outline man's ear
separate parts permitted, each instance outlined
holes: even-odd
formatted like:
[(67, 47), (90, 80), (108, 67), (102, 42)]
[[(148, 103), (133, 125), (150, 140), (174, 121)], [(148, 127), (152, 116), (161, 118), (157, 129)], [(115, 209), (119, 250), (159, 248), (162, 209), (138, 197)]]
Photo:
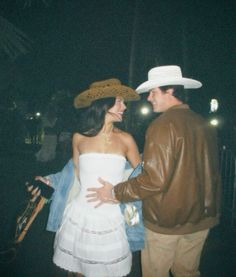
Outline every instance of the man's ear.
[(172, 95), (173, 95), (174, 91), (174, 89), (172, 88), (168, 88), (166, 91), (167, 94)]

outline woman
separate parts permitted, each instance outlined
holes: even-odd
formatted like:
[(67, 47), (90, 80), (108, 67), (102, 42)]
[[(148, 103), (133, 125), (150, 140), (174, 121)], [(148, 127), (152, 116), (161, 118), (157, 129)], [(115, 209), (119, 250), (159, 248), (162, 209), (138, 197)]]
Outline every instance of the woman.
[(55, 249), (53, 259), (54, 263), (60, 267), (72, 272), (80, 273), (87, 277), (124, 276), (130, 272), (132, 259), (124, 227), (124, 219), (116, 202), (115, 205), (105, 204), (96, 209), (93, 204), (87, 201), (86, 196), (88, 187), (96, 185), (100, 186), (98, 179), (100, 177), (106, 179), (115, 184), (122, 181), (126, 160), (127, 158), (134, 168), (140, 163), (140, 158), (137, 146), (131, 135), (113, 126), (115, 122), (121, 122), (126, 107), (123, 101), (138, 100), (139, 96), (131, 88), (121, 85), (120, 81), (116, 79), (110, 79), (104, 81), (96, 82), (91, 85), (89, 89), (77, 96), (74, 103), (76, 108), (88, 107), (84, 115), (84, 127), (82, 132), (74, 134), (72, 143), (73, 149), (73, 160), (75, 172), (80, 182), (81, 186), (80, 193), (67, 207), (64, 213), (61, 225), (57, 232), (54, 245)]

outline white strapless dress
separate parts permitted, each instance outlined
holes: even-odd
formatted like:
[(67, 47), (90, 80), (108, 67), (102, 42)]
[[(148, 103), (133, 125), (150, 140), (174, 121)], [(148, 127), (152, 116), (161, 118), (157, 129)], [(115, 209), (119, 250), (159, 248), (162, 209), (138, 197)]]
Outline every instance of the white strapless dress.
[(132, 259), (125, 231), (124, 219), (118, 204), (104, 204), (98, 208), (94, 208), (95, 202), (88, 203), (86, 196), (88, 193), (87, 189), (90, 187), (102, 187), (97, 178), (101, 177), (113, 184), (121, 182), (123, 178), (126, 160), (123, 156), (115, 154), (91, 153), (86, 153), (79, 156), (79, 170), (81, 189), (79, 194), (67, 207), (64, 213), (61, 226), (57, 232), (55, 237), (53, 262), (60, 267), (73, 272), (78, 272), (87, 277), (101, 277), (124, 276), (130, 272)]

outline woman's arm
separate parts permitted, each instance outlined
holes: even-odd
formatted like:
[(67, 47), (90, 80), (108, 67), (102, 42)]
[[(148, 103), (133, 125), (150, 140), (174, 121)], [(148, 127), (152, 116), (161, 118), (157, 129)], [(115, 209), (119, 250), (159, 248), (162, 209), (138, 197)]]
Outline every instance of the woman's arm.
[(131, 135), (126, 133), (125, 139), (125, 143), (127, 147), (127, 149), (126, 156), (132, 167), (134, 168), (141, 162), (141, 158), (139, 153), (137, 145), (134, 139)]
[(75, 174), (79, 180), (78, 161), (79, 163), (79, 142), (81, 138), (81, 135), (79, 133), (75, 133), (73, 136), (72, 140), (72, 144), (73, 158), (72, 156), (74, 166)]

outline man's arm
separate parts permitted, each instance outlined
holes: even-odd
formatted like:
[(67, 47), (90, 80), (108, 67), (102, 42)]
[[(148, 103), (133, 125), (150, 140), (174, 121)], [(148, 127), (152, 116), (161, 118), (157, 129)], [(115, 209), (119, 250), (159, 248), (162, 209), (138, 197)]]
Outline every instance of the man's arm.
[(174, 148), (175, 144), (173, 132), (174, 132), (173, 127), (171, 123), (167, 123), (163, 120), (156, 119), (150, 126), (147, 131), (143, 159), (143, 172), (136, 177), (130, 179), (115, 186), (114, 190), (114, 194), (117, 200), (121, 202), (126, 202), (133, 201), (139, 199), (144, 199), (155, 194), (158, 194), (168, 189), (171, 173), (175, 167)]
[(95, 189), (89, 189), (93, 192), (88, 195), (90, 202), (99, 201), (106, 202), (113, 197), (121, 202), (127, 202), (134, 201), (138, 199), (144, 199), (154, 194), (158, 194), (168, 189), (169, 181), (169, 176), (171, 176), (171, 172), (175, 166), (175, 161), (172, 146), (174, 143), (172, 140), (173, 136), (171, 127), (166, 125), (161, 127), (153, 125), (149, 129), (146, 137), (146, 141), (144, 151), (144, 155), (143, 172), (135, 178), (132, 178), (125, 182), (119, 183), (112, 191), (113, 186), (104, 180), (99, 180), (104, 187)]

